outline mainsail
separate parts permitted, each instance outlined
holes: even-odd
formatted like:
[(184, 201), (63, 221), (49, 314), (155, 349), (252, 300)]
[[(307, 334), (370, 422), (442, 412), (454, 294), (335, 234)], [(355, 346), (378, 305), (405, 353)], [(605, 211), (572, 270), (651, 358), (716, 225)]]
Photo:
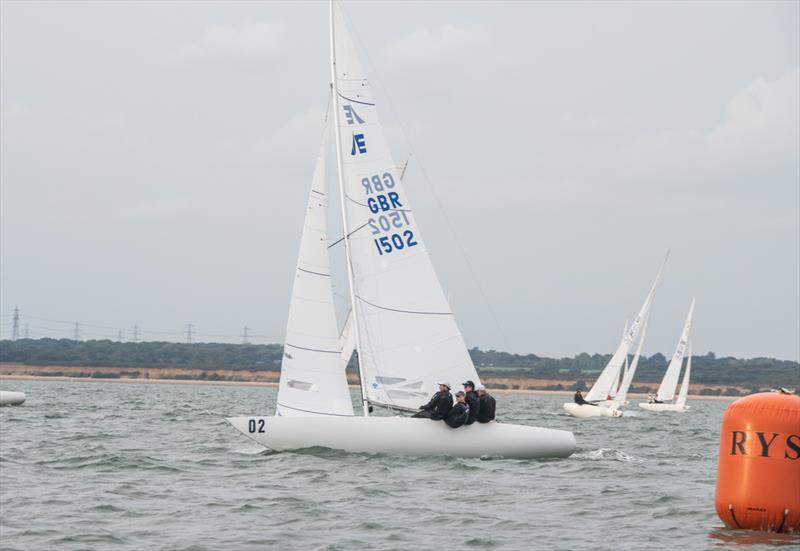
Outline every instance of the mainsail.
[(685, 369), (678, 397), (675, 404), (681, 405), (685, 405), (687, 399), (689, 386), (691, 366), (691, 360), (692, 356), (691, 349), (691, 340), (688, 345), (687, 360), (686, 369)]
[(650, 313), (648, 309), (644, 322), (636, 351), (633, 359), (624, 376), (613, 402), (618, 405), (626, 403), (627, 393), (629, 389), (636, 371), (646, 334)]
[(586, 401), (602, 401), (608, 399), (619, 377), (619, 373), (632, 345), (636, 341), (640, 330), (652, 303), (656, 289), (669, 253), (667, 253), (649, 292), (638, 314), (624, 336), (617, 349), (585, 397)]
[(683, 362), (684, 355), (689, 337), (695, 303), (695, 298), (691, 303), (688, 315), (680, 338), (675, 351), (659, 387), (657, 393), (657, 399), (662, 402), (672, 401), (675, 396), (675, 392)]
[(436, 389), (437, 383), (446, 381), (455, 384), (468, 380), (479, 382), (477, 374), (431, 262), (395, 162), (392, 158), (377, 112), (371, 84), (363, 71), (340, 10), (332, 6), (333, 27), (332, 54), (335, 120), (338, 126), (338, 156), (340, 163), (340, 183), (344, 197), (344, 213), (347, 254), (354, 324), (364, 395), (369, 402), (394, 408), (416, 410)]
[(276, 410), (276, 415), (326, 415), (353, 416), (353, 408), (343, 364), (332, 289), (326, 227), (326, 201), (324, 180), (325, 164), (325, 138), (323, 140), (312, 180), (289, 311)]

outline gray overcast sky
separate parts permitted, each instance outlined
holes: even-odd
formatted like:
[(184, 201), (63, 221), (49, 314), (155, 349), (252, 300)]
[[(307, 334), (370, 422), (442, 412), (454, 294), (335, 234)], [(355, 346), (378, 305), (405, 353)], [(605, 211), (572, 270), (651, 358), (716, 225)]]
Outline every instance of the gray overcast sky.
[[(692, 296), (697, 295), (694, 352), (800, 359), (800, 2), (555, 3), (352, 2), (344, 4), (368, 70), (377, 86), (379, 107), (398, 162), (414, 151), (405, 183), (434, 261), (468, 345), (556, 356), (612, 351), (627, 319), (635, 315), (667, 248), (673, 250), (656, 301), (644, 352), (672, 352)], [(304, 209), (326, 101), (329, 77), (327, 4), (319, 2), (2, 2), (0, 190), (0, 337), (9, 337), (12, 308), (19, 306), (33, 336), (70, 335), (69, 325), (39, 318), (130, 329), (135, 322), (146, 339), (179, 340), (187, 322), (194, 323), (200, 340), (234, 340), (245, 324), (269, 343), (282, 340)], [(84, 336), (116, 335), (116, 330), (85, 326)]]

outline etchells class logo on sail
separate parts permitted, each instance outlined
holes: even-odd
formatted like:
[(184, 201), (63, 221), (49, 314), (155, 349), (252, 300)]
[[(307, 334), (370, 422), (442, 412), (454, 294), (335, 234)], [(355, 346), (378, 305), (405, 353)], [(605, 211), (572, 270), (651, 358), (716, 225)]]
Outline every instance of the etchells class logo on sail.
[(359, 125), (364, 123), (364, 121), (357, 113), (353, 107), (349, 104), (342, 105), (345, 116), (346, 121), (348, 125), (359, 124)]
[[(353, 132), (352, 139), (351, 156), (367, 153), (367, 149), (365, 137), (363, 133), (357, 133)], [(359, 125), (364, 124), (365, 120), (360, 117), (351, 104), (344, 104), (342, 107), (347, 125)]]
[(353, 133), (352, 140), (351, 156), (354, 156), (358, 154), (363, 154), (367, 153), (367, 149), (366, 144), (365, 137), (363, 133)]

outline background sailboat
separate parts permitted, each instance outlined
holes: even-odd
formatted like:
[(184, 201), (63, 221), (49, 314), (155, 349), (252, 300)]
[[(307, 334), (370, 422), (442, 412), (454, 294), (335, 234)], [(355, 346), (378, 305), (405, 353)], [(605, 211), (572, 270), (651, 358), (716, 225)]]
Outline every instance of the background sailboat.
[(609, 400), (612, 390), (616, 388), (620, 372), (631, 347), (639, 337), (639, 333), (649, 314), (656, 289), (669, 254), (669, 251), (660, 268), (648, 294), (638, 314), (622, 339), (617, 349), (588, 392), (584, 399), (598, 405), (583, 405), (572, 402), (564, 403), (563, 407), (570, 415), (581, 418), (590, 417), (618, 417), (622, 415), (613, 399)]
[[(689, 408), (685, 405), (685, 396), (682, 403), (671, 403), (675, 397), (675, 393), (680, 375), (690, 335), (693, 315), (696, 299), (692, 299), (689, 311), (678, 344), (655, 396), (657, 402), (639, 404), (640, 408), (651, 411), (676, 411), (683, 412)], [(686, 374), (683, 381), (687, 392), (689, 383), (688, 374)], [(687, 364), (687, 372), (690, 368), (690, 360)]]

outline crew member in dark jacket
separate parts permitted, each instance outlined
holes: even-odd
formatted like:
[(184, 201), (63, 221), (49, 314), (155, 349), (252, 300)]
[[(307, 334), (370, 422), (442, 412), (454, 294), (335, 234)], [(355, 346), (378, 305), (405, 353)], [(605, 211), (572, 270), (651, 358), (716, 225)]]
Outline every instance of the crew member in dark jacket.
[(574, 396), (574, 402), (579, 405), (587, 405), (596, 406), (597, 404), (586, 401), (583, 397), (580, 391), (581, 390), (576, 390), (576, 392)]
[(496, 402), (494, 398), (486, 392), (485, 386), (479, 383), (476, 387), (479, 401), (479, 412), (476, 420), (480, 423), (487, 423), (495, 419)]
[(429, 418), (435, 420), (442, 420), (446, 418), (453, 406), (453, 399), (450, 390), (450, 382), (443, 382), (439, 384), (439, 390), (431, 399), (428, 403), (420, 407), (420, 411), (416, 413), (413, 417), (424, 418)]
[(469, 418), (470, 408), (466, 401), (466, 394), (462, 391), (458, 391), (456, 394), (456, 402), (445, 419), (445, 423), (452, 428), (458, 428), (465, 424)]
[(469, 380), (463, 383), (465, 395), (466, 395), (465, 400), (469, 408), (469, 417), (465, 424), (469, 425), (475, 422), (479, 414), (479, 402), (477, 393), (475, 390), (475, 385), (473, 381)]

